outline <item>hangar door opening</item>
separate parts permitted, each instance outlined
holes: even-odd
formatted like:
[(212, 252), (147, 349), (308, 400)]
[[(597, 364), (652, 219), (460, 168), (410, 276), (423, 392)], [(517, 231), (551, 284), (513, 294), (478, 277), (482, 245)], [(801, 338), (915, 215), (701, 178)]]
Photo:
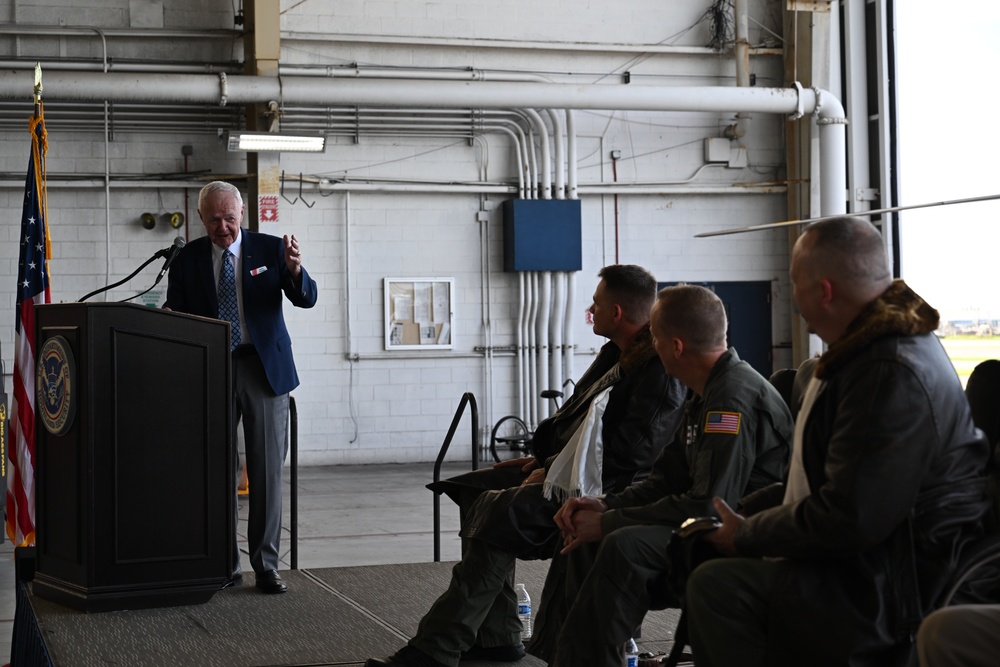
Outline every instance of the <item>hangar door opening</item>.
[(767, 281), (722, 281), (720, 282), (696, 282), (688, 283), (668, 282), (659, 284), (659, 288), (680, 284), (697, 284), (712, 290), (719, 296), (725, 307), (728, 320), (727, 340), (730, 347), (735, 347), (739, 356), (767, 379), (773, 373), (772, 337), (771, 283)]

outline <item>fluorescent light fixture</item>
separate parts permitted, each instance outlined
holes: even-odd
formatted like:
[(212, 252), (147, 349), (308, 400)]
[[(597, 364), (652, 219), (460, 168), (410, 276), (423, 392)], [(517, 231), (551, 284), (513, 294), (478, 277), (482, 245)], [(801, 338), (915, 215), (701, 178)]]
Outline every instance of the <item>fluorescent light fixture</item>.
[(261, 132), (229, 132), (227, 139), (227, 147), (229, 151), (254, 152), (325, 152), (325, 136), (320, 135), (271, 133)]

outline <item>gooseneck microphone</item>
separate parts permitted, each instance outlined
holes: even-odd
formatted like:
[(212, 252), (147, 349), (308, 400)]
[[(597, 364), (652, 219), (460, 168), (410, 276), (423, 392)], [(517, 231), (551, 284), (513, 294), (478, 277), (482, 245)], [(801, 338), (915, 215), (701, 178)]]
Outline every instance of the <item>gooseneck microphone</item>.
[(153, 285), (155, 287), (161, 280), (168, 270), (170, 265), (176, 257), (179, 252), (186, 244), (185, 240), (181, 236), (177, 236), (174, 240), (173, 245), (169, 248), (160, 251), (156, 254), (165, 253), (166, 260)]
[(165, 258), (164, 264), (153, 284), (150, 288), (121, 301), (128, 301), (144, 294), (149, 291), (158, 284), (179, 252), (186, 244), (184, 238), (179, 236), (175, 238), (172, 246), (160, 250), (155, 253), (128, 276), (117, 282), (100, 288), (91, 292), (79, 299), (81, 303), (95, 295), (119, 286), (129, 281), (148, 265), (157, 259), (161, 258)]

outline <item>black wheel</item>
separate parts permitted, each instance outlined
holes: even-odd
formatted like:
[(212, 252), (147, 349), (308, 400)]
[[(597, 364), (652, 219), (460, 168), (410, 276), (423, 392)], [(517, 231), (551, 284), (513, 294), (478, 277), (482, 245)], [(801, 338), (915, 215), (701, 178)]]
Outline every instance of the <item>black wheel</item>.
[(508, 415), (498, 421), (491, 432), (490, 451), (496, 463), (506, 459), (516, 458), (528, 455), (530, 451), (531, 434), (523, 420), (514, 415)]

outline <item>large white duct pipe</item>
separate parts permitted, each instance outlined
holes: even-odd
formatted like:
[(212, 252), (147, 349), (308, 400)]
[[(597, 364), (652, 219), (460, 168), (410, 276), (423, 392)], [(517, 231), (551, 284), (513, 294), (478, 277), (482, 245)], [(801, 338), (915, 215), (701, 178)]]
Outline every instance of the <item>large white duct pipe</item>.
[[(68, 99), (72, 100), (220, 104), (244, 105), (278, 100), (282, 104), (412, 106), (435, 108), (467, 107), (488, 109), (531, 108), (554, 108), (667, 111), (726, 111), (743, 110), (776, 113), (812, 112), (817, 98), (813, 91), (781, 88), (687, 87), (604, 84), (525, 83), (496, 81), (451, 81), (336, 79), (321, 79), (314, 77), (275, 77), (236, 75), (67, 72), (48, 70), (45, 74), (45, 99)], [(33, 73), (25, 71), (0, 72), (0, 99), (30, 99), (33, 88)]]
[[(820, 126), (820, 146), (823, 164), (822, 213), (846, 213), (846, 186), (843, 106), (832, 94), (822, 90), (801, 88), (681, 87), (604, 84), (577, 85), (573, 84), (478, 81), (423, 81), (323, 79), (312, 77), (282, 77), (175, 74), (149, 74), (66, 72), (49, 70), (45, 74), (45, 99), (218, 104), (255, 104), (276, 100), (283, 104), (414, 106), (434, 108), (466, 107), (490, 109), (529, 108), (560, 108), (614, 110), (749, 112), (792, 114), (814, 113)], [(0, 99), (30, 99), (33, 89), (33, 73), (25, 71), (0, 71)]]

